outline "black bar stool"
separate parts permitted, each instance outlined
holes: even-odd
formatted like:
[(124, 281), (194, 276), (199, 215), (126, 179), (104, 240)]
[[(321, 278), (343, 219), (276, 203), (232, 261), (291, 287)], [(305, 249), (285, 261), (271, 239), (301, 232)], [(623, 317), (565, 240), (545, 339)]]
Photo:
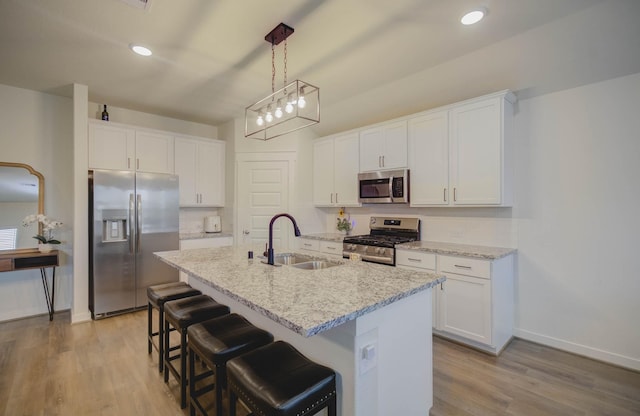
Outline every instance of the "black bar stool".
[[(158, 361), (159, 371), (163, 372), (164, 352), (163, 336), (164, 332), (164, 304), (169, 301), (202, 294), (199, 290), (194, 289), (184, 282), (174, 282), (170, 283), (151, 286), (147, 287), (148, 304), (148, 353), (151, 354), (154, 347), (159, 353)], [(153, 333), (153, 325), (152, 321), (153, 309), (158, 310), (158, 331)], [(158, 344), (156, 345), (153, 338), (158, 336)]]
[[(192, 325), (188, 328), (189, 374), (190, 416), (196, 416), (196, 408), (201, 414), (208, 416), (206, 411), (198, 398), (204, 394), (209, 392), (215, 388), (216, 416), (223, 416), (222, 397), (222, 392), (226, 385), (226, 364), (229, 360), (242, 354), (272, 342), (274, 338), (272, 334), (253, 325), (240, 315), (234, 313)], [(210, 371), (196, 375), (195, 360), (197, 355)], [(196, 383), (211, 376), (212, 381), (197, 389)]]
[[(186, 390), (188, 375), (186, 371), (187, 355), (187, 330), (190, 325), (224, 315), (229, 314), (230, 311), (228, 306), (220, 304), (206, 295), (198, 295), (190, 297), (171, 301), (165, 303), (164, 338), (164, 364), (165, 368), (164, 377), (164, 381), (168, 383), (169, 373), (172, 373), (180, 385), (180, 398), (181, 408), (186, 408)], [(171, 327), (179, 331), (181, 336), (179, 345), (180, 353), (172, 356), (169, 336)], [(172, 360), (180, 359), (180, 371), (172, 364)]]
[(332, 369), (310, 361), (289, 344), (282, 341), (277, 341), (230, 360), (227, 364), (227, 374), (230, 416), (236, 416), (236, 400), (240, 399), (256, 416), (291, 416), (314, 415), (326, 407), (329, 416), (337, 416), (336, 395), (336, 374)]

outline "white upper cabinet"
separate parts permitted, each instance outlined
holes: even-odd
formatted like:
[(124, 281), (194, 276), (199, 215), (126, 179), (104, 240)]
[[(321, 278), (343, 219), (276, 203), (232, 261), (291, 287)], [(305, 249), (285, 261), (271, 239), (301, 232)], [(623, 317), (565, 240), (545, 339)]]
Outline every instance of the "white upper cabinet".
[(358, 202), (358, 188), (357, 177), (359, 170), (358, 158), (359, 142), (359, 137), (357, 133), (315, 140), (313, 144), (313, 201), (315, 206), (361, 206)]
[(170, 134), (140, 129), (134, 127), (96, 120), (90, 120), (89, 125), (88, 145), (89, 157), (89, 168), (99, 169), (126, 170), (156, 173), (173, 173), (173, 136)]
[(452, 201), (454, 205), (489, 206), (510, 206), (512, 201), (511, 178), (512, 180), (511, 164), (513, 156), (511, 151), (512, 133), (513, 104), (515, 97), (510, 92), (475, 100), (453, 107), (450, 111), (450, 150), (451, 154), (450, 179), (453, 190)]
[(448, 111), (437, 111), (409, 120), (408, 125), (408, 139), (410, 179), (410, 201), (412, 206), (427, 206), (448, 205), (450, 200), (449, 191), (449, 142)]
[(219, 207), (224, 206), (225, 145), (224, 141), (181, 137), (175, 137), (175, 172), (179, 177), (180, 199), (180, 206), (187, 207)]
[(360, 172), (382, 170), (386, 170), (407, 167), (407, 123), (405, 119), (402, 121), (389, 123), (370, 129), (360, 132)]
[(510, 206), (512, 202), (511, 180), (512, 146), (511, 130), (515, 97), (508, 91), (498, 93), (455, 104), (439, 110), (435, 110), (409, 120), (409, 168), (411, 172), (411, 206)]
[(133, 170), (135, 165), (135, 129), (104, 122), (94, 122), (93, 120), (89, 122), (88, 143), (89, 158), (88, 162), (89, 168), (101, 169), (124, 170)]
[(135, 169), (142, 172), (161, 173), (173, 173), (174, 155), (174, 150), (173, 135), (141, 130), (136, 130), (136, 139), (135, 143), (136, 155), (136, 165)]

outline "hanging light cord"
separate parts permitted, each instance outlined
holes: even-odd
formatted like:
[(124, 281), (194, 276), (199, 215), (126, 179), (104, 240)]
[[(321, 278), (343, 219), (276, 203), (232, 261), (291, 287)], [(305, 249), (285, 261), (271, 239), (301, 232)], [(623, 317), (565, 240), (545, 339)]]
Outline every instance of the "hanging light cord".
[(286, 95), (287, 75), (287, 40), (285, 36), (284, 43), (284, 89), (284, 94)]
[(273, 38), (271, 43), (272, 55), (272, 95), (275, 91), (275, 71), (276, 73), (275, 64), (275, 54), (274, 43)]

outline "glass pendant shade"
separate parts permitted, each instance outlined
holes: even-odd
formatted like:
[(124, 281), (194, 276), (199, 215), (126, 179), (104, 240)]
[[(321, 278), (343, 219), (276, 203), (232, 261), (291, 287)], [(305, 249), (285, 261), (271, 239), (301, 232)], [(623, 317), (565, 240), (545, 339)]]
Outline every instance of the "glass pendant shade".
[[(300, 80), (295, 80), (281, 89), (266, 97), (245, 109), (245, 137), (263, 140), (274, 138), (309, 126), (320, 122), (319, 88)], [(283, 112), (281, 103), (287, 103)], [(272, 108), (276, 109), (274, 114)]]

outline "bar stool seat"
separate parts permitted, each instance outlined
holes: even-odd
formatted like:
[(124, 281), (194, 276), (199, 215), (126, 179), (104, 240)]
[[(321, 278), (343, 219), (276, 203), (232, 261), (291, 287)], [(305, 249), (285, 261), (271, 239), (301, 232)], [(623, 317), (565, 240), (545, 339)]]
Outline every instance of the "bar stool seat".
[(336, 416), (336, 374), (332, 369), (313, 362), (299, 352), (289, 344), (283, 341), (277, 341), (232, 359), (227, 364), (227, 374), (230, 416), (236, 416), (236, 400), (240, 399), (256, 416), (293, 416), (314, 415), (326, 407), (329, 416)]
[[(198, 398), (209, 391), (215, 389), (216, 416), (222, 416), (223, 412), (222, 401), (222, 392), (226, 385), (226, 364), (229, 360), (247, 352), (272, 342), (274, 338), (272, 334), (251, 324), (250, 322), (240, 315), (234, 313), (192, 325), (188, 329), (190, 415), (194, 416), (197, 408), (201, 414), (207, 416), (206, 411)], [(210, 370), (199, 375), (194, 374), (196, 370), (195, 361), (197, 355)], [(214, 379), (197, 390), (195, 383), (210, 377)]]
[[(186, 408), (186, 388), (188, 380), (188, 375), (186, 371), (187, 355), (187, 330), (190, 325), (224, 315), (229, 314), (230, 311), (228, 306), (220, 304), (207, 295), (198, 295), (166, 302), (164, 306), (164, 364), (165, 368), (164, 375), (164, 381), (168, 383), (169, 375), (171, 372), (180, 384), (180, 400), (181, 408)], [(170, 345), (169, 333), (172, 327), (180, 332), (180, 343), (179, 347), (180, 353), (171, 356), (171, 351), (175, 350)], [(180, 359), (180, 371), (172, 364), (172, 360)]]
[[(159, 372), (163, 372), (164, 354), (164, 345), (163, 341), (164, 327), (164, 304), (169, 301), (201, 294), (199, 290), (194, 289), (184, 282), (173, 282), (164, 284), (150, 286), (147, 288), (148, 306), (148, 353), (151, 354), (154, 347), (158, 352), (158, 362)], [(158, 310), (158, 328), (157, 332), (153, 332), (153, 309)], [(158, 336), (158, 343), (153, 342), (155, 336)]]

